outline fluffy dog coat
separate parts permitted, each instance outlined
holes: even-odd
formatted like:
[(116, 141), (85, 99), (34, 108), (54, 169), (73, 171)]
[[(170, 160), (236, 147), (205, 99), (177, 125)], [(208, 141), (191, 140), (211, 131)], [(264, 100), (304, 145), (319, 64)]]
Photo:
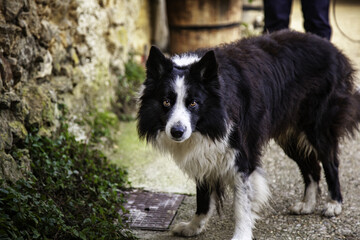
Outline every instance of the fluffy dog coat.
[(353, 70), (347, 58), (329, 42), (314, 35), (287, 31), (282, 31), (271, 34), (247, 39), (210, 49), (204, 49), (167, 58), (155, 47), (151, 48), (147, 64), (147, 77), (143, 85), (138, 116), (138, 130), (140, 138), (145, 138), (159, 150), (170, 153), (179, 167), (196, 181), (197, 199), (197, 210), (192, 220), (187, 223), (181, 223), (173, 228), (173, 233), (184, 236), (193, 236), (201, 232), (216, 206), (220, 205), (224, 190), (228, 185), (234, 189), (235, 227), (233, 239), (251, 239), (253, 226), (262, 206), (268, 200), (269, 190), (261, 166), (260, 158), (264, 146), (272, 138), (283, 148), (284, 152), (298, 164), (304, 180), (305, 186), (304, 198), (292, 206), (291, 211), (297, 214), (307, 214), (313, 212), (316, 205), (322, 164), (325, 174), (329, 192), (329, 200), (324, 209), (324, 216), (334, 216), (340, 214), (342, 199), (338, 174), (338, 150), (340, 138), (354, 132), (360, 119), (360, 93), (354, 88), (353, 77)]

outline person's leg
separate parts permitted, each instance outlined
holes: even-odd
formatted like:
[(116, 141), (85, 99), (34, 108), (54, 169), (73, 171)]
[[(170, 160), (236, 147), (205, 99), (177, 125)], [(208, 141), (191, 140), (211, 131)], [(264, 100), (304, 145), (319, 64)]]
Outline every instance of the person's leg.
[(288, 28), (292, 2), (292, 0), (264, 0), (264, 9), (265, 21), (264, 32), (272, 32), (283, 29)]
[(329, 8), (330, 0), (301, 0), (303, 16), (304, 18), (304, 27), (306, 32), (310, 32), (316, 34), (329, 40), (331, 36), (331, 27), (329, 21)]

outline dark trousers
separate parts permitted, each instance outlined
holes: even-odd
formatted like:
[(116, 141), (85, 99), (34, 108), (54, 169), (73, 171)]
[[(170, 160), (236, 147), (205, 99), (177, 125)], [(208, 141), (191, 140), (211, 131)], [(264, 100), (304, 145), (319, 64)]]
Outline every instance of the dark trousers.
[[(330, 39), (331, 35), (331, 28), (329, 22), (329, 8), (330, 0), (301, 0), (302, 9), (304, 20), (304, 27), (306, 32), (310, 32), (318, 35), (325, 38)], [(264, 32), (271, 32), (290, 27), (289, 26), (289, 20), (291, 9), (292, 4), (292, 0), (263, 0), (264, 2), (265, 23)]]

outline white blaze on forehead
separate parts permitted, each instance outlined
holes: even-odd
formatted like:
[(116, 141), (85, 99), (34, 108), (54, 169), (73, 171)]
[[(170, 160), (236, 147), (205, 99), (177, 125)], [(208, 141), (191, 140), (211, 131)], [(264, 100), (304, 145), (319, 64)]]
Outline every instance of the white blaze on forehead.
[(200, 60), (199, 56), (198, 56), (194, 54), (185, 54), (181, 55), (176, 55), (171, 58), (172, 61), (177, 65), (181, 67), (186, 66), (187, 66), (194, 63), (199, 61)]
[(189, 138), (192, 132), (191, 125), (191, 117), (190, 113), (187, 108), (185, 103), (187, 94), (187, 87), (185, 83), (184, 76), (177, 76), (175, 81), (172, 86), (174, 91), (176, 94), (176, 101), (173, 107), (172, 111), (165, 128), (165, 131), (168, 137), (172, 138), (171, 133), (171, 128), (177, 125), (181, 125), (182, 126), (186, 129), (180, 141), (183, 141)]
[(181, 102), (185, 102), (186, 95), (187, 91), (187, 88), (185, 84), (184, 77), (184, 76), (181, 77), (179, 76), (178, 75), (173, 85), (173, 89), (177, 95), (176, 103)]

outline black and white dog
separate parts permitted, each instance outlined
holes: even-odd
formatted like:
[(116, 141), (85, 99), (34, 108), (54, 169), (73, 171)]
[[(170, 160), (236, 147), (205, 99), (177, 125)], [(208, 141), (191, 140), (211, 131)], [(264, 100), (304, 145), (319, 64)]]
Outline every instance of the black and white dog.
[(261, 167), (260, 157), (264, 147), (271, 137), (280, 145), (287, 155), (297, 163), (304, 179), (305, 187), (304, 197), (292, 206), (291, 211), (297, 214), (309, 214), (315, 210), (319, 186), (321, 163), (325, 173), (329, 194), (329, 199), (323, 211), (325, 216), (334, 216), (340, 214), (342, 201), (338, 172), (339, 161), (338, 157), (339, 141), (342, 137), (353, 133), (360, 120), (360, 93), (354, 89), (353, 76), (354, 70), (346, 57), (328, 41), (311, 34), (304, 34), (286, 30), (271, 34), (242, 40), (230, 44), (167, 58), (155, 47), (151, 48), (147, 63), (147, 76), (139, 99), (138, 132), (140, 137), (144, 138), (158, 149), (171, 154), (177, 164), (188, 176), (196, 181), (197, 201), (196, 214), (190, 222), (177, 224), (173, 229), (174, 234), (185, 236), (192, 236), (200, 233), (216, 207), (220, 206), (226, 185), (234, 189), (235, 227), (233, 239), (251, 239), (253, 226), (260, 210), (269, 197), (269, 189)]

